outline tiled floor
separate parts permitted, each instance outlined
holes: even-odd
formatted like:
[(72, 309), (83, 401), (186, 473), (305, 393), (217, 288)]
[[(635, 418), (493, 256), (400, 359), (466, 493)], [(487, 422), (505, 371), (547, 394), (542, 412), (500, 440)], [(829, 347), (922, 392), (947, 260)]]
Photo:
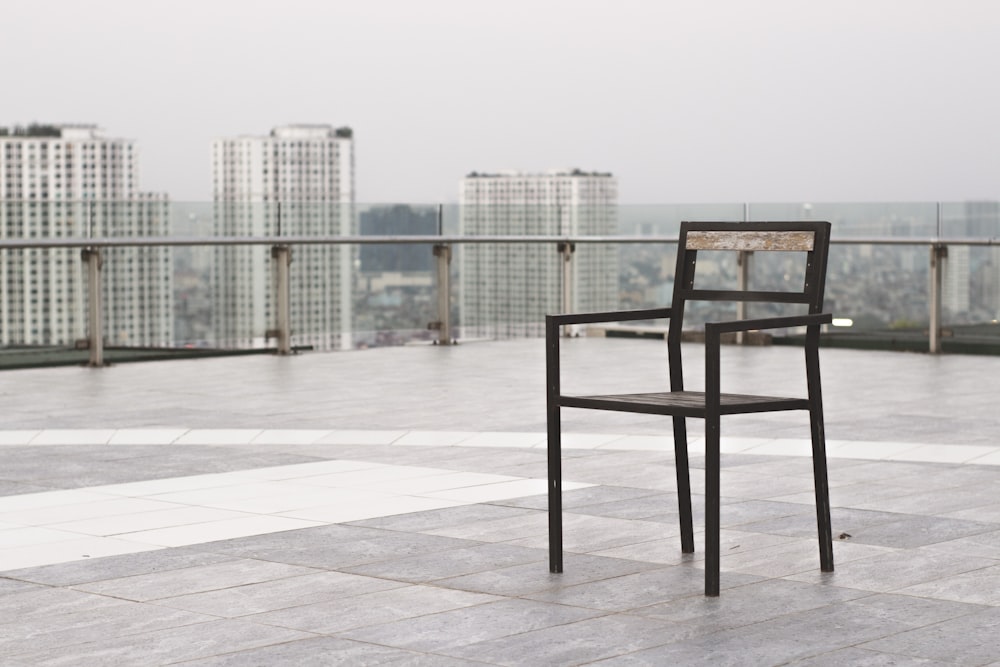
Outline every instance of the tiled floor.
[[(1000, 417), (980, 393), (996, 388), (1000, 360), (840, 351), (823, 352), (837, 572), (819, 572), (808, 448), (800, 416), (724, 421), (722, 596), (704, 598), (701, 533), (695, 555), (680, 554), (672, 453), (659, 420), (567, 416), (564, 458), (566, 572), (548, 573), (544, 438), (540, 427), (537, 341), (423, 348), (280, 359), (263, 357), (155, 363), (110, 368), (17, 371), (0, 374), (0, 471), (0, 665), (445, 665), (1000, 665)], [(757, 349), (724, 364), (737, 386), (755, 374), (779, 377), (802, 351)], [(654, 349), (649, 342), (573, 341), (568, 355), (586, 363), (596, 349), (608, 349), (621, 365)], [(699, 433), (693, 432), (694, 467), (701, 466)], [(695, 495), (696, 526), (702, 521), (702, 496)], [(704, 482), (696, 468), (691, 484), (698, 495)]]

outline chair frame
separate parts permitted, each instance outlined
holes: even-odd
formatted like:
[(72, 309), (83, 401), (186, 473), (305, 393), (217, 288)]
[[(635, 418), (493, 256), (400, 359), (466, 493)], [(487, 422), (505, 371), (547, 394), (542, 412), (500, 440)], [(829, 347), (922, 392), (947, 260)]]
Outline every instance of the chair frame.
[[(673, 298), (670, 308), (555, 315), (546, 316), (546, 344), (549, 538), (550, 572), (563, 572), (561, 424), (561, 408), (582, 408), (658, 414), (672, 417), (682, 553), (694, 553), (694, 543), (686, 418), (705, 419), (705, 506), (705, 596), (718, 596), (720, 587), (720, 425), (722, 415), (791, 410), (809, 410), (821, 571), (833, 572), (834, 566), (818, 346), (821, 326), (832, 322), (832, 314), (822, 312), (830, 228), (828, 221), (783, 222), (682, 222), (680, 231)], [(567, 325), (669, 318), (670, 322), (667, 337), (670, 392), (608, 396), (565, 396), (560, 389), (560, 328)], [(725, 394), (721, 390), (720, 345), (724, 333), (806, 326), (805, 353), (808, 398), (787, 398)], [(694, 288), (696, 260), (698, 250), (765, 251), (798, 251), (807, 253), (805, 282), (801, 291), (719, 290)], [(763, 302), (807, 304), (808, 314), (705, 323), (705, 392), (685, 392), (681, 354), (681, 333), (685, 304), (687, 300)]]

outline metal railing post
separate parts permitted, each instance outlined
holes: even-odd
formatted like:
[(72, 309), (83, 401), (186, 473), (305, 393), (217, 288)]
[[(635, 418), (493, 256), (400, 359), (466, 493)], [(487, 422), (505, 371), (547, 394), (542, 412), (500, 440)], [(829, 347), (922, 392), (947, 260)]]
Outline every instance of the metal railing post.
[(96, 248), (84, 248), (81, 252), (81, 258), (87, 265), (88, 315), (88, 334), (87, 343), (89, 351), (88, 366), (93, 367), (99, 367), (104, 365), (103, 356), (103, 343), (102, 298), (101, 279), (102, 259), (100, 250)]
[(450, 312), (451, 308), (450, 267), (452, 255), (451, 246), (447, 244), (434, 244), (433, 253), (436, 259), (436, 277), (437, 321), (430, 323), (429, 328), (438, 330), (438, 338), (436, 343), (442, 345), (448, 345), (453, 343), (451, 332)]
[(930, 287), (929, 338), (929, 352), (936, 355), (942, 351), (942, 344), (941, 340), (942, 328), (941, 322), (942, 302), (943, 271), (947, 256), (947, 246), (941, 243), (935, 243), (931, 245), (930, 256), (930, 269), (931, 283)]
[[(744, 291), (748, 289), (752, 256), (753, 256), (753, 251), (739, 251), (737, 258), (738, 271), (737, 280), (738, 285), (737, 290)], [(748, 318), (748, 302), (739, 300), (736, 304), (737, 313), (736, 314), (737, 319), (742, 320)], [(737, 344), (744, 344), (746, 333), (742, 331), (736, 332), (736, 340)]]
[[(573, 255), (575, 251), (575, 244), (570, 242), (561, 242), (556, 246), (562, 260), (562, 279), (561, 314), (569, 314), (573, 312), (574, 307), (573, 300), (574, 296), (573, 287)], [(570, 337), (576, 333), (576, 325), (568, 325), (564, 327), (564, 336)]]
[(271, 247), (271, 256), (276, 265), (275, 281), (276, 301), (276, 328), (273, 333), (277, 340), (277, 354), (282, 355), (291, 354), (290, 289), (290, 282), (289, 269), (291, 261), (291, 248), (286, 245), (276, 245)]

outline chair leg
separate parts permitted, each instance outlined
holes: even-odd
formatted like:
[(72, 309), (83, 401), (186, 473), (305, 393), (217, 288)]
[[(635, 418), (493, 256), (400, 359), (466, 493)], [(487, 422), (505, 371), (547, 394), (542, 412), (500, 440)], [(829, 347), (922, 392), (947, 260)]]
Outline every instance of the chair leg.
[(682, 417), (673, 417), (675, 465), (681, 539), (682, 553), (693, 553), (695, 549), (694, 544), (689, 462), (686, 427), (686, 420)]
[(547, 430), (548, 434), (547, 450), (548, 460), (548, 498), (549, 560), (551, 573), (559, 573), (563, 571), (563, 550), (562, 517), (561, 486), (562, 482), (561, 459), (561, 420), (559, 406), (550, 406), (549, 410)]
[(705, 423), (706, 437), (705, 490), (706, 523), (705, 538), (705, 595), (715, 597), (719, 595), (720, 586), (720, 416), (714, 415), (706, 418)]
[(812, 409), (810, 413), (815, 494), (821, 570), (825, 572), (834, 572), (834, 562), (827, 465), (824, 428), (822, 414), (820, 409)]

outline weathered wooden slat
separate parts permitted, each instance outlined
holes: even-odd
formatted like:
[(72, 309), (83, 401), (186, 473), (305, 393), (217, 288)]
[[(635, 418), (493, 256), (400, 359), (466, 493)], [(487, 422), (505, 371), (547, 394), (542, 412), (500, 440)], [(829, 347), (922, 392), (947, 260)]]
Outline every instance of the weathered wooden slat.
[(686, 238), (686, 248), (692, 250), (768, 251), (797, 251), (808, 252), (813, 250), (815, 241), (813, 232), (805, 231), (773, 232), (751, 231), (689, 231)]

